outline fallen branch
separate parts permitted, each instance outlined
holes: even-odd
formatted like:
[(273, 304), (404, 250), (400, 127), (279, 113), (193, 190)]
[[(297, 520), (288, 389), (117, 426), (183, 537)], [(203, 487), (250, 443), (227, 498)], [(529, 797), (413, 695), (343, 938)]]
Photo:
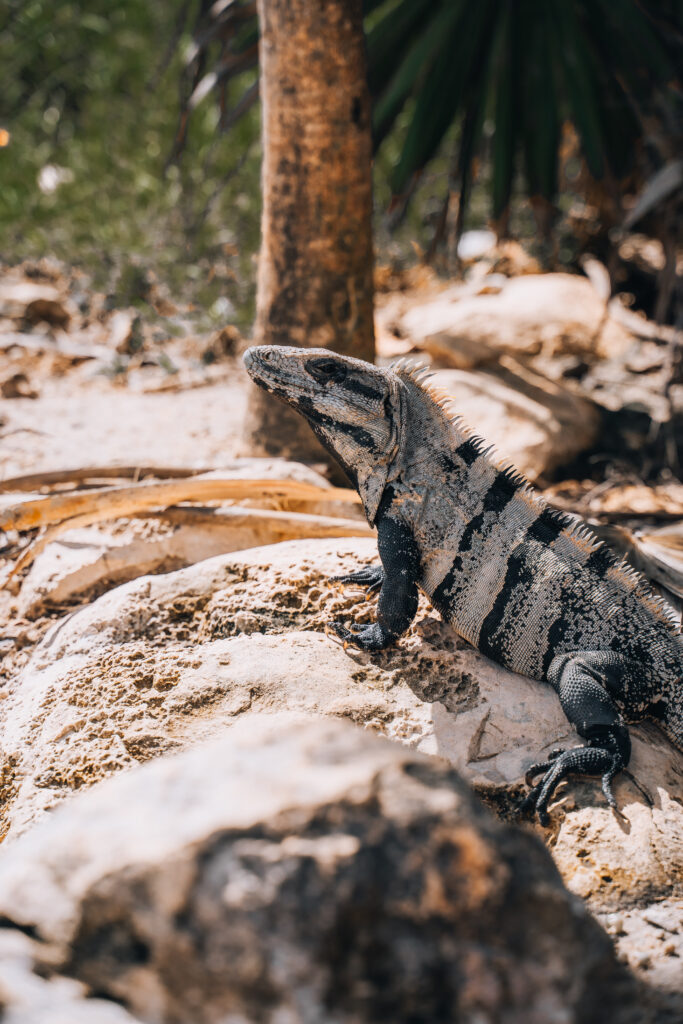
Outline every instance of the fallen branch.
[(208, 501), (259, 499), (274, 499), (308, 501), (333, 501), (360, 503), (359, 495), (350, 489), (326, 488), (294, 480), (250, 480), (213, 476), (161, 482), (141, 483), (126, 487), (105, 488), (73, 493), (52, 495), (16, 504), (0, 512), (0, 529), (20, 531), (48, 526), (79, 516), (90, 515), (89, 523), (104, 521), (187, 501)]
[(153, 477), (157, 479), (183, 479), (207, 473), (208, 468), (163, 467), (162, 466), (118, 466), (86, 467), (29, 474), (0, 480), (0, 493), (8, 493), (39, 490), (43, 487), (48, 487), (65, 483), (81, 483), (94, 480), (117, 479), (138, 479), (144, 477)]
[(143, 518), (156, 519), (174, 524), (202, 527), (214, 527), (218, 530), (227, 528), (231, 529), (263, 525), (276, 534), (281, 533), (299, 537), (374, 536), (376, 532), (363, 520), (308, 513), (233, 506), (211, 509), (188, 506), (174, 506), (156, 513), (145, 514)]
[(619, 297), (615, 296), (609, 303), (608, 310), (611, 318), (636, 336), (669, 344), (675, 343), (681, 336), (680, 328), (657, 323), (637, 314), (625, 306)]

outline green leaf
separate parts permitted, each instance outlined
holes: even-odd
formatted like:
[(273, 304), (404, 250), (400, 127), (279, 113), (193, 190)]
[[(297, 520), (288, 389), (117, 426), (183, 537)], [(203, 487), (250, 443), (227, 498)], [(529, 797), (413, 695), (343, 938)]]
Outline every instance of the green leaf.
[[(449, 127), (462, 112), (464, 97), (470, 92), (469, 85), (478, 72), (477, 58), (484, 48), (484, 39), (490, 35), (493, 23), (490, 14), (490, 0), (483, 0), (474, 7), (466, 2), (459, 5), (459, 17), (452, 27), (450, 36), (445, 38), (440, 51), (418, 94), (414, 116), (411, 121), (400, 158), (392, 176), (391, 184), (394, 194), (402, 194), (413, 176), (423, 168), (436, 151)], [(454, 44), (458, 39), (466, 24), (468, 49), (461, 48), (460, 54), (454, 54)]]
[(552, 60), (551, 34), (545, 0), (533, 0), (533, 17), (529, 19), (522, 90), (522, 101), (520, 107), (521, 129), (524, 158), (525, 177), (530, 195), (538, 195), (551, 202), (555, 199), (558, 185), (558, 152), (560, 137), (560, 108), (555, 84)]
[(80, 27), (97, 33), (101, 35), (106, 35), (109, 31), (109, 25), (106, 19), (93, 13), (84, 13), (80, 19)]
[(509, 205), (514, 176), (519, 103), (518, 89), (519, 83), (518, 23), (519, 11), (513, 15), (510, 3), (506, 3), (505, 11), (501, 18), (501, 34), (494, 87), (495, 123), (492, 151), (492, 213), (496, 220), (502, 217)]
[(434, 5), (433, 0), (398, 0), (380, 12), (382, 16), (375, 22), (366, 36), (369, 66), (368, 76), (371, 93), (376, 96), (386, 85), (391, 78), (404, 51), (411, 45), (416, 33), (429, 15), (429, 11)]
[(635, 69), (648, 71), (651, 79), (664, 83), (675, 76), (675, 68), (660, 40), (653, 29), (650, 21), (636, 3), (628, 2), (615, 4), (613, 0), (595, 0), (586, 11), (586, 20), (597, 21), (603, 19), (613, 46), (619, 48), (619, 59), (614, 55), (609, 63), (617, 73), (626, 74)]
[(388, 84), (378, 97), (375, 103), (373, 117), (375, 145), (379, 144), (393, 125), (406, 100), (442, 45), (444, 38), (448, 36), (453, 25), (460, 16), (461, 10), (458, 4), (450, 4), (439, 10), (406, 53)]
[(601, 178), (605, 170), (603, 139), (599, 113), (599, 102), (590, 58), (576, 15), (575, 6), (565, 0), (550, 5), (554, 50), (561, 63), (563, 81), (569, 101), (570, 115), (580, 135), (583, 149), (591, 174), (596, 178)]

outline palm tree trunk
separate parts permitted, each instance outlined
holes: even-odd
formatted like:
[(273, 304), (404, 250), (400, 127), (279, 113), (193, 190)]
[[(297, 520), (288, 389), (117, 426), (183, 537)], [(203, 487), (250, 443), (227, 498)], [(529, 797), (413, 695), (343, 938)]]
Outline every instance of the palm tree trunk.
[[(371, 216), (372, 212), (370, 102), (367, 86), (361, 0), (258, 0), (263, 133), (263, 192), (262, 245), (259, 259), (255, 343), (324, 347), (371, 361), (374, 357)], [(251, 451), (319, 460), (322, 452), (309, 429), (286, 407), (255, 388), (250, 394), (246, 433)]]

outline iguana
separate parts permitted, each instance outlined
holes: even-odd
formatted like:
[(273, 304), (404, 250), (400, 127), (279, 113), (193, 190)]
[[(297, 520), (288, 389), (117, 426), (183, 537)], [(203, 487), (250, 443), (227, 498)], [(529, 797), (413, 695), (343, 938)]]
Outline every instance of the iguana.
[(550, 507), (520, 474), (498, 463), (485, 443), (469, 430), (425, 380), (425, 372), (400, 363), (387, 369), (322, 350), (258, 345), (244, 353), (246, 368), (254, 381), (302, 414), (357, 488), (369, 523), (377, 528), (380, 564), (336, 579), (379, 590), (376, 622), (351, 628), (337, 621), (330, 624), (340, 638), (366, 651), (382, 651), (407, 630), (417, 611), (419, 587), (458, 634), (482, 653), (512, 671), (552, 684), (567, 717), (587, 745), (550, 753), (545, 761), (531, 766), (526, 776), (530, 791), (523, 806), (536, 811), (542, 824), (548, 824), (547, 805), (559, 781), (569, 774), (601, 776), (605, 798), (617, 810), (610, 782), (629, 762), (631, 746), (626, 722), (654, 717), (671, 740), (683, 750), (683, 638), (670, 608), (652, 592), (646, 580), (619, 558), (577, 518)]

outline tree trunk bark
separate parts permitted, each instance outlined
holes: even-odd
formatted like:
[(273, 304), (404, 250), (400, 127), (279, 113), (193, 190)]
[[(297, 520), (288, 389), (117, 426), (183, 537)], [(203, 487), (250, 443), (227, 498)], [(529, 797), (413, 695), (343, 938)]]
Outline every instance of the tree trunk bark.
[[(362, 0), (258, 0), (263, 144), (262, 186), (263, 190), (262, 240), (258, 272), (257, 306), (254, 343), (323, 347), (371, 361), (374, 357), (372, 254), (371, 127), (362, 20)], [(315, 460), (325, 456), (310, 430), (294, 412), (255, 387), (250, 394), (245, 436), (251, 451)]]

